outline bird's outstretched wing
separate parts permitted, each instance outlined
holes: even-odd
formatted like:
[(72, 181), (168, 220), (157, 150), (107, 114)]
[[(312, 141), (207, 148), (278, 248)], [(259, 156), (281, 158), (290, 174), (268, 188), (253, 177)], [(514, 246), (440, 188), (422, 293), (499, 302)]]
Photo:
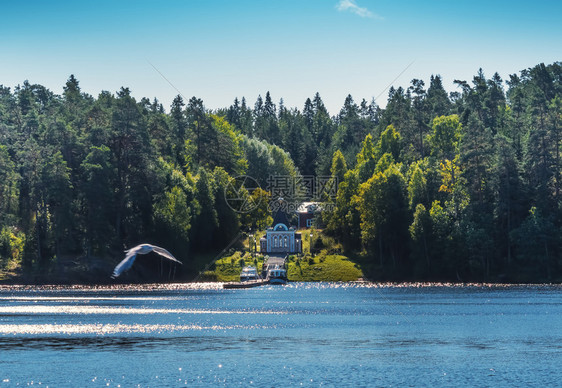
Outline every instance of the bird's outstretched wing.
[(146, 254), (152, 251), (168, 259), (178, 263), (183, 264), (173, 256), (170, 252), (163, 248), (154, 245), (148, 244), (141, 244), (125, 251), (126, 256), (115, 268), (112, 275), (112, 278), (116, 278), (122, 273), (131, 268), (136, 258), (137, 254)]
[(182, 264), (182, 262), (176, 259), (170, 252), (163, 248), (156, 246), (152, 246), (154, 252), (175, 262)]
[(131, 268), (135, 260), (136, 256), (136, 252), (135, 248), (134, 248), (127, 251), (127, 255), (126, 256), (115, 268), (112, 275), (112, 278), (115, 278), (125, 271)]
[(131, 248), (124, 251), (127, 255), (128, 257), (131, 253), (132, 254), (142, 253), (143, 248), (148, 251), (151, 249), (149, 248), (153, 246), (149, 244), (140, 244), (136, 246)]

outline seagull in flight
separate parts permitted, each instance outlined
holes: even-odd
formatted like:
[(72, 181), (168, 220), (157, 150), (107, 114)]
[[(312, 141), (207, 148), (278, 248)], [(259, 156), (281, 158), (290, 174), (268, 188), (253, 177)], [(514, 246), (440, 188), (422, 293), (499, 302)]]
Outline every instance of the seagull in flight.
[(146, 254), (152, 251), (172, 261), (183, 264), (173, 256), (170, 252), (163, 248), (154, 245), (148, 244), (141, 244), (125, 251), (126, 255), (125, 257), (115, 268), (112, 275), (112, 279), (122, 275), (120, 274), (131, 268), (136, 258), (137, 254)]

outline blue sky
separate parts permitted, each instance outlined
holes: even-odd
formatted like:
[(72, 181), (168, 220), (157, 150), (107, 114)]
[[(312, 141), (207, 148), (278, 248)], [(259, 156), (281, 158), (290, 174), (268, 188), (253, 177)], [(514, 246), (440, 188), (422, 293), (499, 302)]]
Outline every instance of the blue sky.
[(44, 85), (58, 94), (70, 74), (75, 74), (84, 92), (97, 96), (101, 90), (116, 91), (122, 86), (129, 87), (135, 97), (157, 97), (167, 109), (177, 92), (152, 66), (156, 67), (187, 99), (194, 95), (202, 98), (208, 108), (227, 107), (237, 97), (245, 96), (250, 105), (269, 90), (275, 102), (284, 97), (286, 106), (302, 108), (304, 101), (318, 91), (332, 114), (338, 113), (347, 94), (351, 94), (357, 102), (379, 96), (376, 103), (385, 106), (388, 84), (407, 87), (413, 78), (421, 78), (428, 84), (430, 74), (440, 74), (448, 91), (455, 90), (453, 79), (470, 80), (481, 66), (488, 77), (497, 71), (505, 79), (511, 74), (541, 62), (549, 63), (562, 60), (562, 1), (487, 1), (351, 0), (215, 1), (211, 0), (58, 2), (32, 1), (17, 2), (0, 0), (0, 84), (13, 87), (27, 80)]

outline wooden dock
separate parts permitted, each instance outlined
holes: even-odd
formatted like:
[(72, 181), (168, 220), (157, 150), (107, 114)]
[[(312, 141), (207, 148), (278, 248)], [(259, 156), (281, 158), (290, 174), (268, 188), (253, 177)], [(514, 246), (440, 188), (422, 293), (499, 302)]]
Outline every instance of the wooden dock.
[(224, 283), (223, 286), (224, 289), (233, 289), (252, 288), (262, 286), (268, 284), (267, 280), (260, 279), (260, 280), (241, 282), (234, 282)]

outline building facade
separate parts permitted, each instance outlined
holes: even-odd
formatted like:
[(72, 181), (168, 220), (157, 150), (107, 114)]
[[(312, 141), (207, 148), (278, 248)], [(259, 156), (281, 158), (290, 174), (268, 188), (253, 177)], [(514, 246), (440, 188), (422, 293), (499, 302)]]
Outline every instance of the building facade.
[(298, 218), (298, 229), (302, 229), (309, 228), (313, 226), (316, 215), (320, 210), (319, 203), (315, 202), (303, 202), (296, 211)]
[(287, 216), (282, 210), (278, 210), (275, 214), (273, 224), (266, 231), (266, 235), (260, 239), (260, 250), (262, 254), (276, 253), (281, 254), (298, 253), (302, 252), (302, 243), (301, 234), (296, 232), (295, 228), (290, 225)]

